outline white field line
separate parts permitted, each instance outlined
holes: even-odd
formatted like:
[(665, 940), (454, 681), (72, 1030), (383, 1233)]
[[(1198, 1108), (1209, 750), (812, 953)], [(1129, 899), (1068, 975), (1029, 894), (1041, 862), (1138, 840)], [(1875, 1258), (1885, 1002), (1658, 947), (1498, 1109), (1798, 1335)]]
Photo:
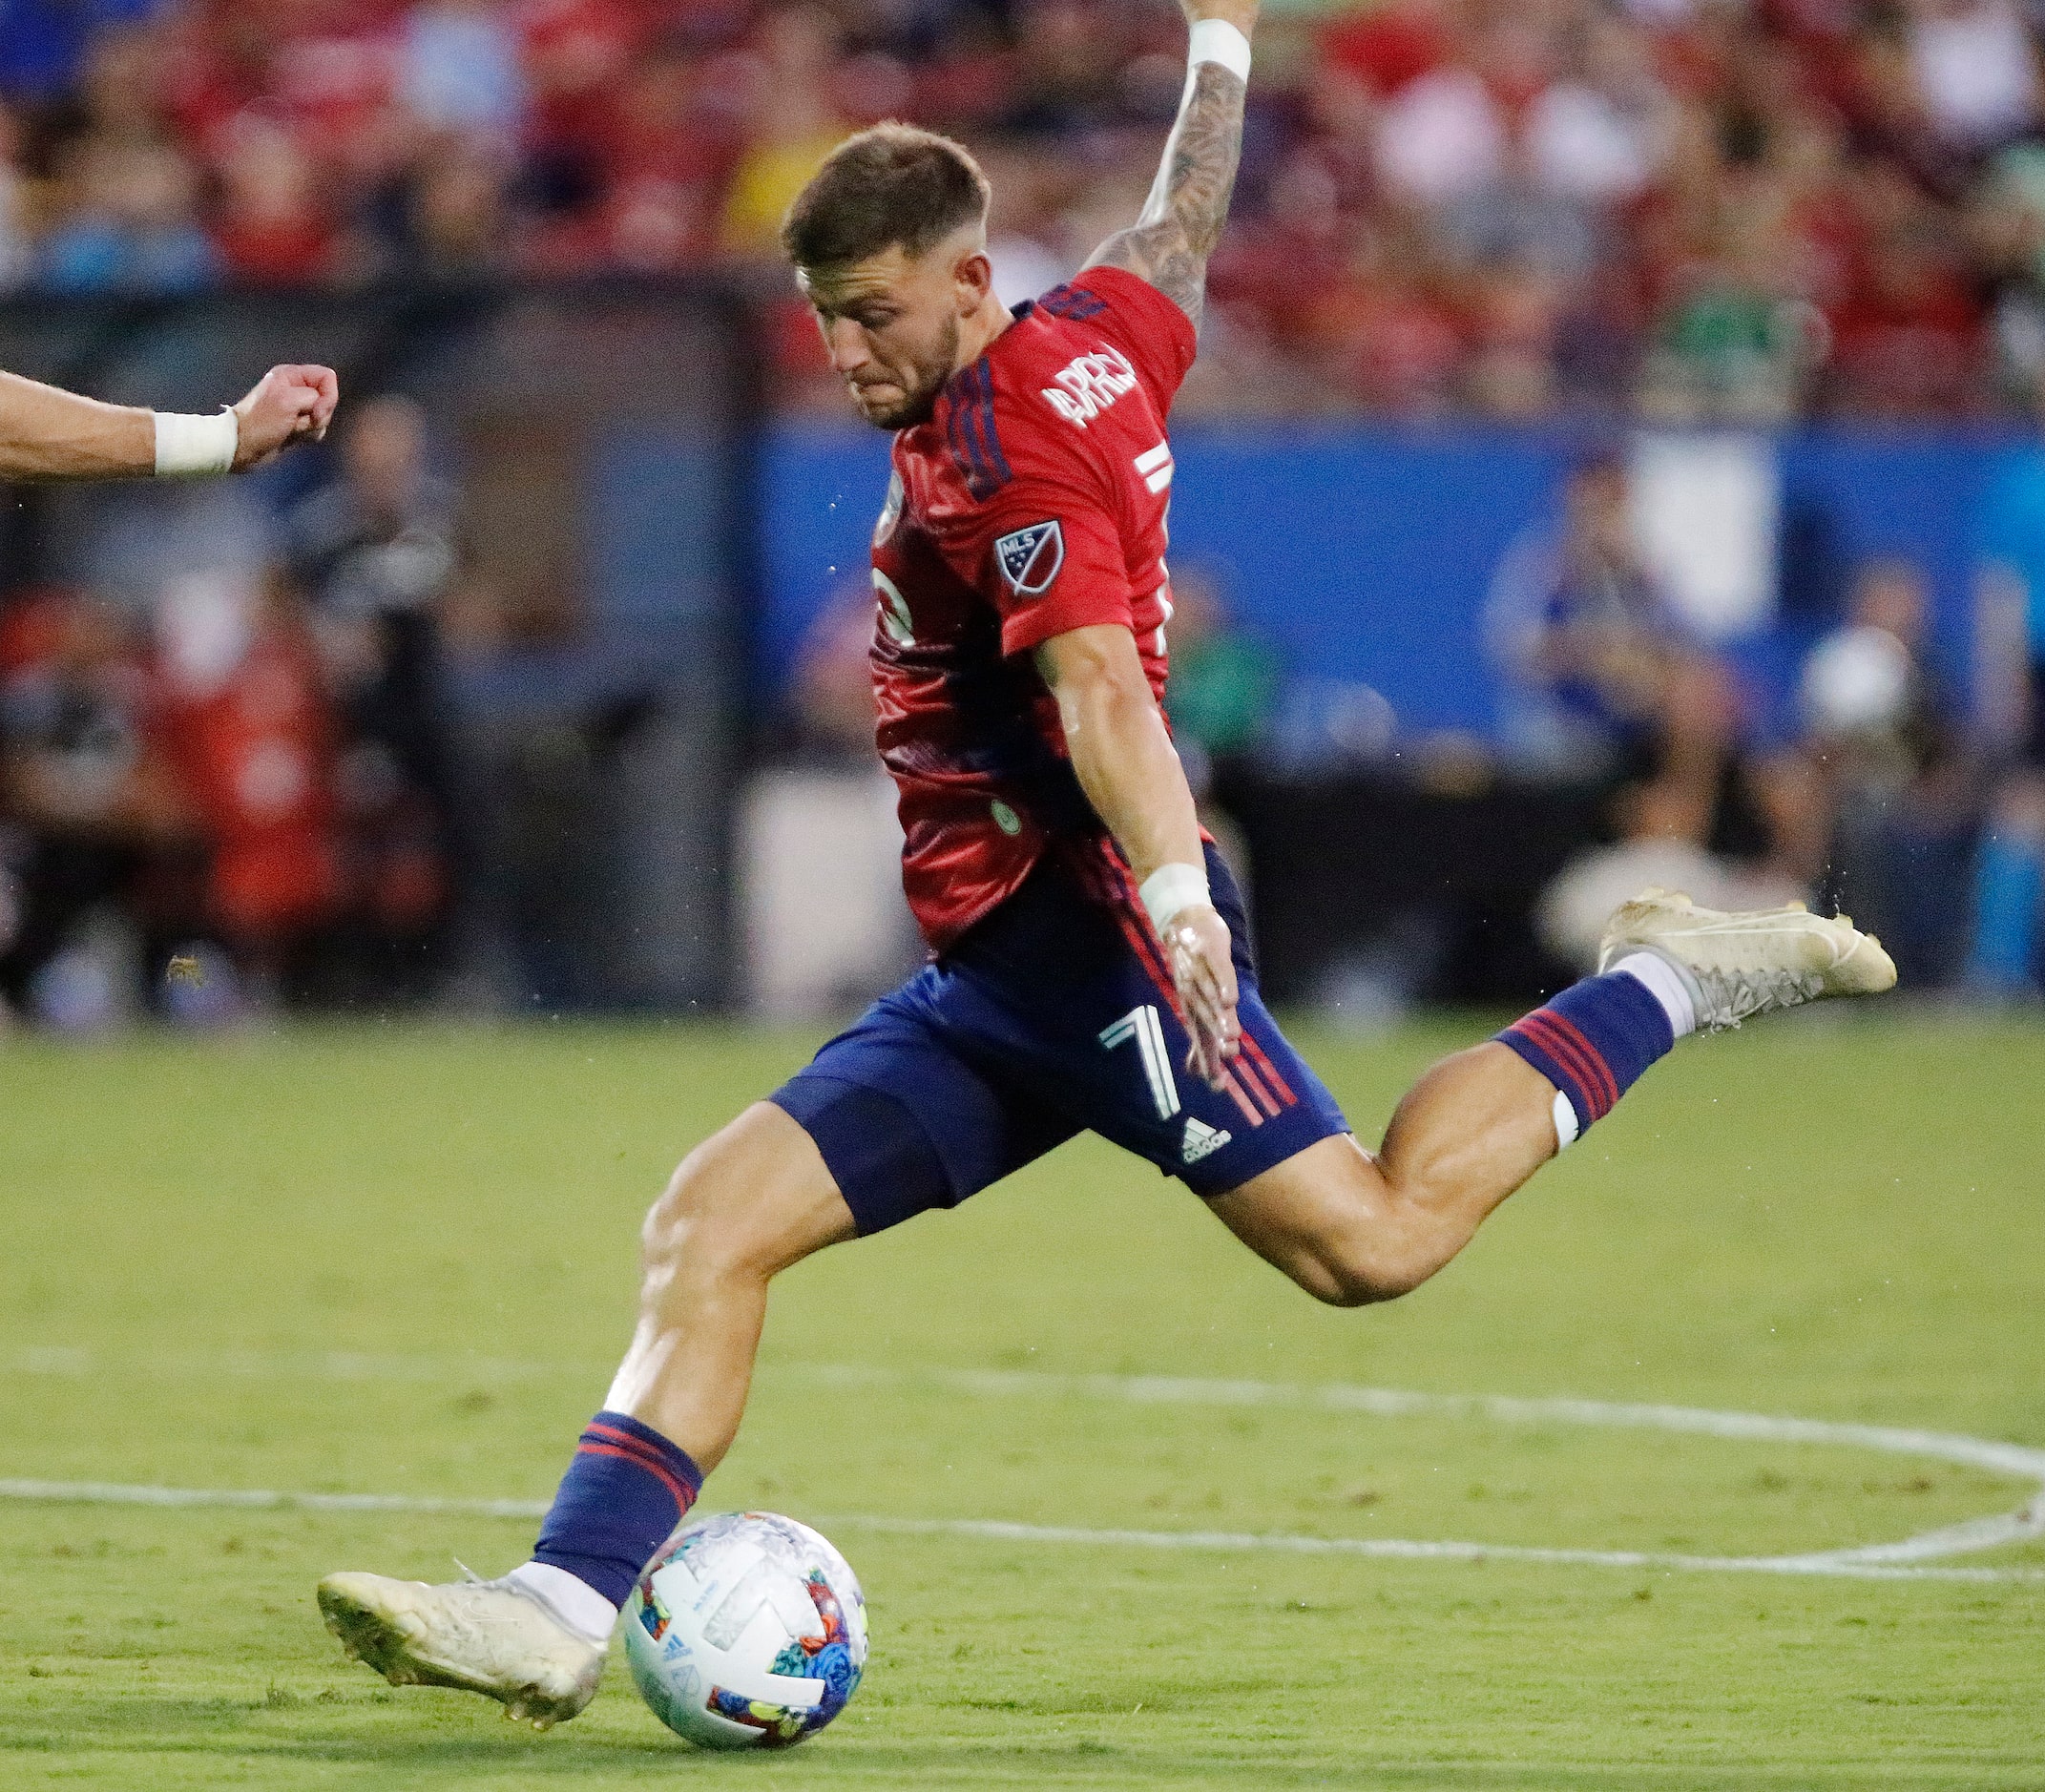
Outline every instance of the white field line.
[(35, 1377), (82, 1378), (102, 1373), (157, 1380), (234, 1379), (271, 1382), (383, 1382), (487, 1385), (572, 1377), (595, 1380), (608, 1379), (612, 1367), (561, 1361), (524, 1361), (476, 1356), (409, 1356), (344, 1351), (293, 1352), (244, 1350), (169, 1350), (134, 1357), (73, 1346), (46, 1345), (20, 1349), (0, 1364), (0, 1371)]
[(544, 1516), (550, 1504), (545, 1500), (486, 1499), (335, 1492), (193, 1489), (150, 1485), (18, 1478), (0, 1480), (0, 1498), (41, 1503), (129, 1506), (177, 1509), (203, 1508), (454, 1515), (532, 1519)]
[[(1176, 1406), (1284, 1407), (1396, 1417), (1420, 1415), (1688, 1433), (1746, 1442), (1835, 1446), (1951, 1463), (2030, 1481), (2038, 1491), (2024, 1507), (1876, 1545), (1776, 1556), (1717, 1556), (1672, 1552), (1572, 1550), (1458, 1542), (1224, 1532), (1154, 1532), (845, 1514), (827, 1522), (872, 1531), (1053, 1544), (1339, 1554), (1415, 1560), (1513, 1560), (1568, 1565), (1681, 1569), (1884, 1579), (2045, 1580), (2045, 1569), (1927, 1568), (1923, 1564), (2045, 1536), (2045, 1449), (1953, 1433), (1651, 1404), (1553, 1398), (1438, 1394), (1338, 1384), (1293, 1384), (1151, 1376), (1067, 1375), (1031, 1371), (899, 1371), (845, 1365), (793, 1365), (765, 1372), (839, 1386), (933, 1391), (994, 1399), (1028, 1397)], [(531, 1517), (544, 1513), (545, 1502), (139, 1487), (110, 1483), (0, 1480), (0, 1498), (173, 1507), (201, 1506)], [(230, 1352), (160, 1355), (147, 1365), (152, 1372), (292, 1379), (500, 1382), (592, 1372), (580, 1365), (472, 1358)], [(113, 1365), (86, 1351), (49, 1347), (18, 1353), (10, 1365), (18, 1373), (76, 1376)]]
[[(1321, 1537), (1283, 1533), (1153, 1531), (1035, 1525), (990, 1520), (908, 1518), (865, 1514), (838, 1514), (814, 1520), (821, 1528), (909, 1535), (952, 1536), (991, 1542), (1230, 1553), (1260, 1552), (1469, 1563), (1498, 1561), (1552, 1565), (1744, 1573), (1865, 1580), (1941, 1580), (1975, 1583), (2045, 1582), (2045, 1570), (1908, 1566), (1848, 1559), (1846, 1552), (1828, 1555), (1740, 1557), (1664, 1552), (1578, 1550), (1462, 1542)], [(207, 1490), (104, 1483), (0, 1479), (0, 1498), (37, 1502), (178, 1509), (211, 1508), (471, 1516), (532, 1520), (545, 1515), (549, 1502), (245, 1490)]]

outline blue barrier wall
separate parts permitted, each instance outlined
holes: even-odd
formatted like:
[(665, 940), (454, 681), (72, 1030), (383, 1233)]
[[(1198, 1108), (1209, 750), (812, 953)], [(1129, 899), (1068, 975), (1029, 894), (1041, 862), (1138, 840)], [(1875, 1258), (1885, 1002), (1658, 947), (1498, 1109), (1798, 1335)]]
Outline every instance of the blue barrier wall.
[[(1388, 698), (1403, 731), (1493, 728), (1496, 682), (1482, 651), (1478, 621), (1496, 562), (1521, 530), (1549, 514), (1578, 443), (1560, 433), (1479, 428), (1189, 425), (1174, 430), (1173, 562), (1216, 573), (1237, 616), (1277, 647), (1290, 674), (1366, 681)], [(1784, 508), (1778, 623), (1735, 650), (1765, 706), (1779, 710), (1805, 644), (1835, 616), (1853, 566), (1871, 555), (1903, 554), (1923, 565), (1933, 585), (1939, 652), (1956, 681), (1965, 679), (1973, 512), (2003, 439), (1981, 435), (1811, 431), (1774, 442)], [(811, 618), (840, 580), (866, 585), (867, 535), (887, 484), (887, 438), (856, 425), (779, 427), (763, 444), (765, 609), (757, 636), (762, 688), (778, 693)]]

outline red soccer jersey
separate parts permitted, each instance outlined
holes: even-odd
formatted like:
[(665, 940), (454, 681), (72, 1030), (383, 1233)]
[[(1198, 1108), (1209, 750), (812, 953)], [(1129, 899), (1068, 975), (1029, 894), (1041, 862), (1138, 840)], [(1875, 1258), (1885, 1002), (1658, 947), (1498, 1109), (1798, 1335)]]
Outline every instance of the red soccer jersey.
[(1173, 463), (1163, 419), (1197, 352), (1193, 324), (1174, 302), (1123, 270), (1096, 267), (1025, 307), (980, 359), (950, 379), (930, 420), (896, 435), (888, 500), (875, 531), (872, 559), (878, 615), (872, 650), (880, 753), (899, 790), (906, 894), (927, 941), (940, 952), (1020, 886), (1051, 841), (1103, 831), (1072, 771), (1054, 701), (1035, 669), (1031, 651), (1054, 636), (1089, 625), (1118, 624), (1134, 632), (1153, 690), (1162, 701), (1167, 666), (1164, 626), (1172, 610), (1163, 555)]

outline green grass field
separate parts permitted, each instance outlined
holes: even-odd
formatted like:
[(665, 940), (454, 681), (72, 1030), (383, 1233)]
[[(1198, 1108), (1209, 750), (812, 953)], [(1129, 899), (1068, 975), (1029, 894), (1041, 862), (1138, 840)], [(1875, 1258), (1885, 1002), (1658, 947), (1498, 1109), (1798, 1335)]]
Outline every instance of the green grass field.
[[(655, 1724), (620, 1668), (575, 1723), (540, 1738), (459, 1694), (393, 1690), (340, 1657), (312, 1607), (314, 1580), (343, 1565), (440, 1578), (522, 1560), (529, 1519), (0, 1501), (0, 1787), (1279, 1786), (1553, 1788), (2045, 1787), (2045, 1579), (1852, 1579), (1493, 1559), (1473, 1563), (902, 1532), (872, 1520), (991, 1519), (1079, 1529), (1422, 1539), (1718, 1555), (1835, 1551), (2018, 1508), (2036, 1489), (1987, 1470), (1832, 1444), (1784, 1445), (1434, 1411), (1388, 1417), (1297, 1398), (1130, 1400), (1120, 1375), (1654, 1402), (1908, 1427), (2045, 1446), (2045, 1029), (1902, 1018), (1833, 1024), (1821, 1014), (1687, 1047), (1415, 1297), (1363, 1313), (1322, 1310), (1240, 1249), (1175, 1182), (1088, 1141), (969, 1205), (806, 1263), (780, 1285), (752, 1417), (705, 1506), (771, 1505), (826, 1527), (864, 1576), (874, 1638), (866, 1687), (836, 1727), (791, 1756), (696, 1756)], [(366, 1029), (71, 1050), (13, 1041), (0, 1054), (0, 1478), (544, 1500), (628, 1332), (637, 1217), (680, 1151), (803, 1059), (809, 1040), (729, 1031), (553, 1027), (512, 1032)], [(1367, 1134), (1428, 1058), (1478, 1031), (1472, 1022), (1367, 1044), (1304, 1041)], [(2045, 1569), (2035, 1543), (1952, 1564)]]

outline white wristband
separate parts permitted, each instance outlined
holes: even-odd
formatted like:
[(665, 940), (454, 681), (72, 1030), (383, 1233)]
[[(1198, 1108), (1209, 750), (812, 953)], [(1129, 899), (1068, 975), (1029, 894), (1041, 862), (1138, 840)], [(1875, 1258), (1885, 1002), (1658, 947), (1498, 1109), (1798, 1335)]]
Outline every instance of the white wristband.
[(1159, 867), (1144, 880), (1139, 894), (1154, 927), (1160, 939), (1173, 919), (1187, 906), (1210, 903), (1209, 884), (1203, 868), (1184, 863), (1172, 863)]
[(1191, 28), (1188, 55), (1189, 73), (1201, 63), (1217, 63), (1248, 83), (1252, 58), (1250, 42), (1241, 30), (1227, 21), (1212, 18), (1200, 20)]
[(161, 477), (189, 477), (222, 473), (232, 469), (239, 445), (239, 424), (234, 410), (225, 407), (211, 415), (155, 412), (155, 475)]

